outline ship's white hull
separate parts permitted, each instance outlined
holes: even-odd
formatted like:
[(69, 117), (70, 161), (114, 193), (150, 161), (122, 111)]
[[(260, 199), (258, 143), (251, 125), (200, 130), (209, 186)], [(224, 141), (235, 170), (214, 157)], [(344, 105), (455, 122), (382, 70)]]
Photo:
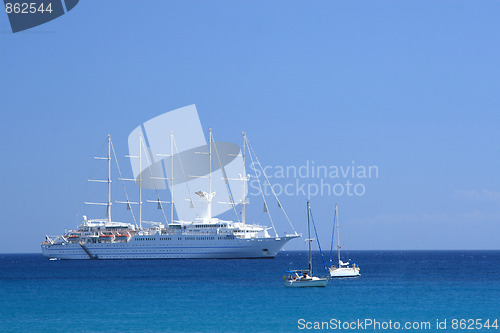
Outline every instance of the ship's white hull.
[(360, 272), (359, 268), (355, 267), (344, 267), (342, 268), (330, 269), (330, 276), (333, 278), (354, 277), (356, 277), (360, 276)]
[(216, 239), (205, 239), (211, 237), (179, 236), (150, 235), (133, 237), (129, 242), (118, 242), (86, 243), (82, 245), (78, 242), (59, 244), (42, 244), (42, 253), (46, 258), (69, 259), (163, 259), (188, 258), (223, 259), (252, 258), (274, 258), (287, 242), (296, 236), (290, 236), (278, 238), (254, 238), (246, 239), (242, 238)]

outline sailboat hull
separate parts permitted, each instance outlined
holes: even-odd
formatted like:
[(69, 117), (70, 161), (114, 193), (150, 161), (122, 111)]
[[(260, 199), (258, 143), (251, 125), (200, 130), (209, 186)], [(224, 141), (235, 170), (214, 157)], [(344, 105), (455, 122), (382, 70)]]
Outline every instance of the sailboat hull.
[(342, 268), (330, 269), (330, 276), (333, 278), (354, 277), (356, 277), (360, 276), (359, 268), (349, 267), (344, 267)]
[(325, 278), (321, 278), (313, 277), (312, 279), (308, 280), (288, 280), (284, 281), (284, 286), (287, 287), (293, 288), (310, 287), (325, 287), (328, 281), (329, 280)]

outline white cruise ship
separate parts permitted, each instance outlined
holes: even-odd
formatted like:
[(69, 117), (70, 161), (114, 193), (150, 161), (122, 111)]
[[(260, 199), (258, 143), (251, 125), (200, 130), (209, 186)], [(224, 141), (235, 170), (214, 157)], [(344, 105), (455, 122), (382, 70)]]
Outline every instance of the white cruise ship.
[[(137, 156), (127, 156), (134, 158), (138, 157), (138, 165), (134, 170), (134, 179), (118, 179), (134, 181), (138, 185), (139, 193), (139, 202), (131, 202), (127, 193), (127, 201), (115, 201), (124, 204), (134, 215), (131, 205), (138, 205), (139, 220), (132, 223), (111, 221), (111, 164), (112, 156), (117, 157), (108, 134), (108, 156), (97, 158), (108, 161), (108, 180), (94, 180), (108, 185), (108, 201), (104, 203), (86, 203), (107, 206), (105, 219), (89, 219), (83, 215), (83, 221), (76, 229), (68, 230), (63, 235), (47, 236), (41, 246), (43, 255), (50, 259), (151, 259), (184, 258), (274, 258), (288, 241), (299, 236), (296, 232), (279, 237), (270, 214), (269, 220), (273, 227), (245, 223), (245, 206), (248, 202), (246, 186), (250, 175), (231, 178), (221, 161), (222, 146), (216, 146), (210, 129), (209, 143), (203, 155), (210, 169), (204, 180), (208, 193), (199, 188), (195, 189), (195, 198), (183, 198), (197, 215), (191, 220), (182, 220), (183, 213), (177, 210), (178, 219), (174, 219), (174, 202), (178, 203), (174, 197), (175, 179), (174, 165), (179, 165), (184, 173), (189, 167), (188, 163), (182, 164), (180, 153), (174, 154), (175, 143), (172, 130), (170, 134), (170, 155), (165, 155), (161, 165), (171, 165), (158, 173), (158, 168), (153, 165), (151, 147), (146, 147), (141, 133), (138, 137), (140, 144)], [(149, 200), (163, 210), (162, 202), (170, 204), (170, 219), (160, 222), (146, 222), (142, 220), (142, 188), (161, 188), (159, 180), (165, 180), (171, 191), (171, 201)], [(229, 202), (213, 202), (228, 206), (216, 212), (234, 210), (237, 221), (224, 220), (212, 216), (213, 200), (218, 195), (212, 191), (215, 182), (221, 179), (228, 193), (224, 198)], [(243, 175), (245, 175), (245, 151), (247, 146), (250, 157), (254, 156), (244, 132), (243, 149), (236, 154), (242, 162)], [(242, 194), (237, 200), (231, 193), (228, 178), (242, 182)], [(293, 231), (293, 226), (284, 211), (278, 197), (273, 195), (280, 209)], [(143, 150), (149, 154), (149, 161), (142, 161)], [(265, 197), (263, 195), (264, 211), (269, 214)], [(189, 161), (199, 166), (200, 160), (195, 158)], [(220, 170), (223, 177), (216, 176), (215, 169)], [(216, 156), (212, 159), (212, 149), (216, 150)], [(199, 187), (201, 181), (193, 183)], [(274, 236), (268, 232), (273, 228)], [(183, 186), (193, 185), (186, 182)], [(237, 206), (242, 212), (236, 212)], [(169, 179), (163, 176), (170, 174)], [(176, 158), (179, 163), (173, 163)], [(217, 160), (219, 165), (213, 161)]]
[(110, 222), (106, 220), (87, 220), (85, 216), (82, 223), (76, 230), (72, 230), (63, 235), (52, 238), (48, 236), (42, 246), (43, 255), (48, 258), (67, 259), (147, 259), (182, 258), (273, 258), (284, 245), (297, 235), (289, 235), (282, 237), (271, 237), (265, 227), (261, 226), (221, 220), (214, 218), (209, 221), (200, 218), (188, 223), (170, 224), (166, 226), (161, 224), (153, 228), (139, 229), (132, 224), (116, 222)]

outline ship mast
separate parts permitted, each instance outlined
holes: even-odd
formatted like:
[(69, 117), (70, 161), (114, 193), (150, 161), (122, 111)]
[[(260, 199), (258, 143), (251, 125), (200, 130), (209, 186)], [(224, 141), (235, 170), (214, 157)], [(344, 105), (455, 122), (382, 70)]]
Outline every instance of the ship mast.
[(171, 175), (170, 179), (171, 183), (171, 189), (170, 187), (171, 193), (171, 222), (169, 223), (173, 223), (174, 211), (174, 185), (173, 180), (174, 182), (173, 160), (174, 156), (173, 149), (173, 131), (171, 131), (170, 146), (170, 155), (171, 163), (170, 167), (171, 171)]
[(111, 222), (111, 172), (111, 136), (112, 135), (108, 134), (108, 154), (107, 158), (108, 162), (108, 178), (107, 182), (108, 188), (108, 193), (107, 212), (108, 222)]
[(213, 129), (209, 128), (209, 183), (208, 204), (208, 217), (210, 221), (212, 217), (212, 139), (212, 130)]
[(245, 194), (246, 186), (246, 166), (245, 162), (246, 144), (246, 133), (247, 132), (243, 131), (243, 145), (242, 149), (243, 167), (243, 175), (242, 196), (242, 206), (243, 204), (242, 211), (242, 222), (245, 223), (246, 217), (245, 219), (246, 213), (246, 198)]
[(108, 164), (108, 176), (107, 180), (101, 179), (95, 180), (97, 179), (88, 179), (89, 182), (107, 183), (107, 192), (108, 190), (107, 202), (85, 202), (85, 204), (92, 205), (99, 205), (106, 206), (106, 217), (108, 222), (111, 222), (111, 208), (112, 204), (111, 199), (111, 182), (112, 184), (111, 175), (111, 136), (112, 135), (108, 134), (107, 143), (108, 141), (108, 152), (107, 157), (94, 157), (94, 159), (101, 160), (107, 160)]
[(139, 137), (139, 226), (142, 231), (142, 134), (140, 134)]

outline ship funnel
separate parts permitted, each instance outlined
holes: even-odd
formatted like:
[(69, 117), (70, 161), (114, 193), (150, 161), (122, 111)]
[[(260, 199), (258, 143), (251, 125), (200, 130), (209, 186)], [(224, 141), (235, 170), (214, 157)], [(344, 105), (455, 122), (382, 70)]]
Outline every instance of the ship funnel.
[(205, 219), (203, 220), (209, 221), (212, 217), (212, 212), (211, 208), (212, 200), (216, 193), (217, 192), (208, 193), (204, 191), (199, 191), (194, 193), (199, 196), (199, 200), (200, 204), (196, 206), (200, 208), (199, 213), (199, 217)]

